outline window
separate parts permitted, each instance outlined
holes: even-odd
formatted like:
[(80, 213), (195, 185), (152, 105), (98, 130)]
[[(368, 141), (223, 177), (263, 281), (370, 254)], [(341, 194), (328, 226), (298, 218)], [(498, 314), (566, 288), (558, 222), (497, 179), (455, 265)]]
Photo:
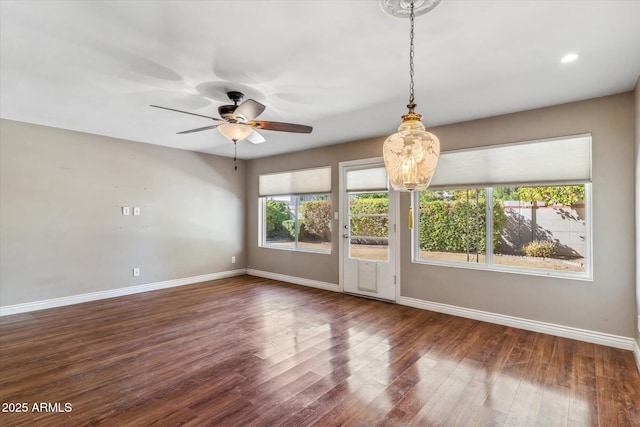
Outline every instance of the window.
[(570, 272), (586, 273), (585, 261), (587, 238), (587, 227), (585, 211), (586, 185), (568, 186), (508, 187), (498, 187), (493, 189), (493, 204), (494, 212), (493, 228), (493, 264), (497, 265)]
[[(414, 228), (414, 261), (421, 262), (564, 277), (591, 278), (590, 254), (591, 250), (590, 234), (591, 174), (590, 155), (591, 139), (589, 135), (444, 153), (430, 189), (414, 196), (414, 220), (418, 226)], [(539, 182), (530, 185), (527, 181)]]
[(587, 251), (587, 228), (585, 211), (586, 185), (568, 186), (520, 187), (498, 187), (455, 189), (422, 192), (419, 197), (419, 252), (418, 259), (424, 261), (467, 263), (497, 268), (502, 267), (572, 273), (586, 273), (585, 259)]
[(331, 202), (331, 167), (300, 170), (259, 176), (260, 213), (259, 245), (263, 247), (291, 250), (321, 252), (330, 253), (331, 246), (332, 211)]
[(275, 196), (265, 198), (263, 203), (265, 220), (264, 235), (262, 246), (282, 249), (305, 250), (331, 252), (331, 200), (329, 194), (314, 194), (312, 195), (297, 195)]

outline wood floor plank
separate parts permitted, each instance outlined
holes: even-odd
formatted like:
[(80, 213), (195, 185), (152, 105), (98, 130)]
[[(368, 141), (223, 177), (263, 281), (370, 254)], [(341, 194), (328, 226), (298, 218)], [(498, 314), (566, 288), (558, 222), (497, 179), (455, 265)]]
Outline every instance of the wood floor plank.
[(469, 359), (464, 359), (451, 373), (442, 383), (440, 387), (414, 417), (410, 422), (417, 425), (445, 425), (450, 424), (449, 419), (453, 417), (455, 413), (451, 412), (451, 406), (458, 407), (457, 402), (463, 400), (476, 373), (481, 365), (477, 362)]
[[(368, 299), (249, 276), (243, 276), (0, 318), (0, 396), (2, 403), (28, 403), (28, 412), (0, 412), (0, 426), (116, 425), (257, 426), (427, 426), (640, 426), (640, 377), (631, 352)], [(57, 411), (67, 403), (71, 404), (71, 412)], [(44, 411), (33, 410), (42, 402)]]

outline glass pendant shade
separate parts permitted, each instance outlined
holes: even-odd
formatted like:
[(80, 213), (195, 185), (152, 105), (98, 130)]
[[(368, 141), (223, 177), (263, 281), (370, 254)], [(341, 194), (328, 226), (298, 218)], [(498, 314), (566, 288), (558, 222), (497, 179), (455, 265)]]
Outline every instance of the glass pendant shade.
[(227, 123), (221, 125), (216, 128), (223, 136), (235, 142), (246, 138), (254, 131), (251, 127), (245, 124), (233, 123)]
[(397, 133), (390, 135), (383, 144), (383, 154), (385, 165), (391, 184), (395, 190), (406, 192), (419, 191), (427, 188), (435, 171), (440, 152), (440, 143), (438, 138), (431, 133), (426, 131), (421, 119), (421, 114), (411, 113), (402, 116), (402, 121)]

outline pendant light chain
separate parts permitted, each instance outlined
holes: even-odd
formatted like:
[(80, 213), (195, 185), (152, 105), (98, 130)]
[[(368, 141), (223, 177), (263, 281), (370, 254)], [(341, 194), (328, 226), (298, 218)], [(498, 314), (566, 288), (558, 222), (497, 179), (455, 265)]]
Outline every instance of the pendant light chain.
[(233, 141), (234, 143), (234, 170), (236, 170), (238, 169), (237, 164), (237, 141)]
[(410, 65), (410, 92), (409, 103), (407, 107), (410, 113), (413, 113), (416, 106), (414, 99), (414, 20), (415, 16), (414, 11), (414, 2), (412, 1), (410, 5), (410, 51), (409, 55)]

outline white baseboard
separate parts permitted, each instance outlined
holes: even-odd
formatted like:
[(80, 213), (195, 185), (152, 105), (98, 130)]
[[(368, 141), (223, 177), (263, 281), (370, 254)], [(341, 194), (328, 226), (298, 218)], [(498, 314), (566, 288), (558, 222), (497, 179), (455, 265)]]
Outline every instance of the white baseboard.
[(7, 306), (0, 306), (0, 316), (4, 316), (69, 305), (128, 295), (133, 294), (180, 286), (242, 275), (247, 273), (246, 269), (239, 269), (228, 271), (208, 274), (184, 278), (127, 287), (83, 294), (38, 301)]
[[(399, 304), (476, 320), (557, 336), (633, 351), (640, 371), (640, 350), (637, 343), (633, 338), (620, 336), (543, 322), (460, 307), (401, 296), (397, 302)], [(255, 276), (327, 290), (342, 292), (340, 286), (335, 284), (258, 270), (248, 268), (246, 274)]]
[(341, 292), (340, 286), (336, 284), (291, 276), (259, 270), (251, 269), (247, 269), (247, 274), (253, 276), (276, 280), (296, 284), (327, 290)]
[(638, 361), (640, 351), (635, 340), (629, 337), (625, 337), (543, 322), (504, 315), (472, 309), (465, 308), (407, 297), (399, 297), (398, 304), (404, 305), (481, 321), (557, 336), (633, 351), (635, 346), (636, 361)]

